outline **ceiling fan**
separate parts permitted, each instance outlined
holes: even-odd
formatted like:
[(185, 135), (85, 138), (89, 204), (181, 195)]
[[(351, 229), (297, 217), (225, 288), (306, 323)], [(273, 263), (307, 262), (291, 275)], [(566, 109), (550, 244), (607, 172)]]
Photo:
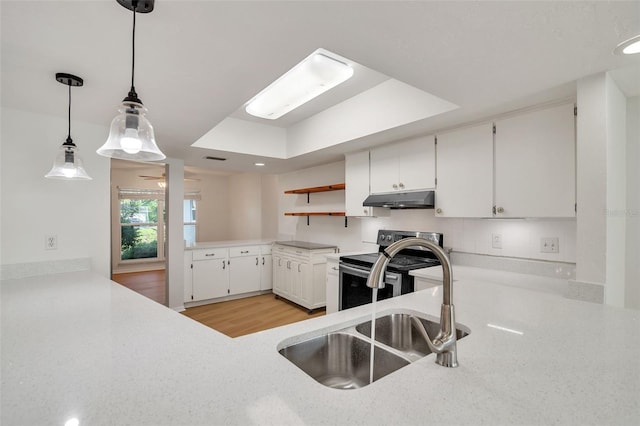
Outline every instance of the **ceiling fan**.
[[(150, 180), (165, 181), (166, 176), (163, 172), (161, 176), (140, 175), (137, 175), (140, 177), (146, 180)], [(186, 182), (190, 182), (199, 181), (200, 179), (185, 177), (184, 180)]]

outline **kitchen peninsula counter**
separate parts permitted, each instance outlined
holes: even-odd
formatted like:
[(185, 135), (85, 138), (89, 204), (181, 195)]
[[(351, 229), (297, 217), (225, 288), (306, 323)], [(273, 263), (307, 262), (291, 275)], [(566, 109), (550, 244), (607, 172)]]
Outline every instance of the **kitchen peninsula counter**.
[[(495, 284), (458, 276), (453, 293), (458, 322), (470, 328), (471, 334), (458, 342), (458, 369), (436, 366), (433, 354), (358, 390), (331, 390), (312, 379), (276, 352), (280, 342), (291, 337), (365, 320), (371, 316), (370, 304), (235, 339), (225, 336), (89, 271), (1, 281), (2, 394), (0, 423), (20, 425), (63, 424), (70, 418), (78, 418), (80, 425), (124, 424), (145, 425), (200, 425), (315, 424), (348, 425), (482, 424), (501, 425), (524, 424), (635, 425), (640, 417), (640, 332), (640, 312), (566, 299), (555, 294)], [(378, 302), (378, 313), (398, 308), (419, 311), (437, 318), (442, 300), (441, 287)]]

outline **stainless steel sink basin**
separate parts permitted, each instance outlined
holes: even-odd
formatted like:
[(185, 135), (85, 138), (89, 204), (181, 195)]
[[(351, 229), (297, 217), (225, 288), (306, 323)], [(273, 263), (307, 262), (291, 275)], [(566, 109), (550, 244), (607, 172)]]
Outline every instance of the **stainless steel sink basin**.
[[(370, 355), (371, 343), (346, 332), (333, 332), (285, 347), (279, 351), (281, 354), (318, 382), (333, 388), (344, 389), (354, 389), (368, 385), (370, 377)], [(377, 380), (410, 363), (404, 359), (376, 346), (374, 350), (374, 362), (373, 381)]]
[[(376, 325), (375, 340), (400, 351), (410, 356), (420, 358), (432, 353), (426, 342), (420, 335), (411, 321), (411, 315), (404, 313), (394, 313), (376, 319)], [(432, 339), (438, 334), (440, 327), (438, 323), (421, 317), (417, 317), (426, 329), (427, 333)], [(367, 321), (356, 326), (357, 331), (368, 337), (371, 337), (371, 321)], [(469, 334), (468, 332), (459, 328), (455, 328), (458, 341)]]
[[(338, 389), (356, 389), (370, 384), (371, 321), (364, 319), (359, 322), (355, 321), (347, 326), (338, 326), (326, 331), (319, 331), (301, 341), (299, 337), (294, 337), (279, 344), (279, 353), (321, 384)], [(426, 318), (417, 312), (406, 310), (381, 312), (376, 320), (376, 330), (374, 356), (373, 382), (430, 354), (428, 346), (412, 324), (411, 317), (417, 317), (423, 324), (429, 336), (433, 339), (439, 332), (439, 324)], [(470, 333), (468, 328), (460, 324), (456, 324), (457, 338), (462, 339)]]

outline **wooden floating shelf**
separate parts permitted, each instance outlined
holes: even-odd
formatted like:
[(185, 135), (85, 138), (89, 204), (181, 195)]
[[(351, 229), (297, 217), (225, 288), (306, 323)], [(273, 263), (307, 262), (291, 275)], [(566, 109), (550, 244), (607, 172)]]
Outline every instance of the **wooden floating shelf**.
[(284, 215), (287, 216), (345, 216), (347, 212), (285, 212)]
[(345, 183), (339, 183), (337, 184), (330, 185), (315, 187), (303, 188), (284, 191), (285, 194), (306, 194), (320, 192), (326, 192), (331, 191), (344, 190), (346, 186)]

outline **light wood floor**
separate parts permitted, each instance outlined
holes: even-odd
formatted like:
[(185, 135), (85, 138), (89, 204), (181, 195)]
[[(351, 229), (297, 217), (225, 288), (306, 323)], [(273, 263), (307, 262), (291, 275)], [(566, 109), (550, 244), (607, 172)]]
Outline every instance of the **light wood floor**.
[(183, 314), (231, 337), (236, 337), (300, 321), (319, 316), (325, 315), (325, 309), (319, 309), (310, 314), (303, 308), (282, 299), (276, 299), (272, 293), (257, 296), (200, 306), (187, 309)]
[[(282, 299), (276, 299), (272, 293), (257, 296), (210, 304), (186, 309), (183, 314), (188, 317), (231, 337), (236, 337), (300, 321), (318, 316), (325, 315), (325, 309), (319, 309), (308, 315), (306, 309)], [(113, 280), (161, 304), (165, 304), (165, 270), (155, 271), (113, 274)]]
[(115, 274), (112, 275), (112, 280), (125, 286), (161, 304), (165, 304), (165, 270), (157, 270), (155, 271), (150, 271), (129, 273)]

